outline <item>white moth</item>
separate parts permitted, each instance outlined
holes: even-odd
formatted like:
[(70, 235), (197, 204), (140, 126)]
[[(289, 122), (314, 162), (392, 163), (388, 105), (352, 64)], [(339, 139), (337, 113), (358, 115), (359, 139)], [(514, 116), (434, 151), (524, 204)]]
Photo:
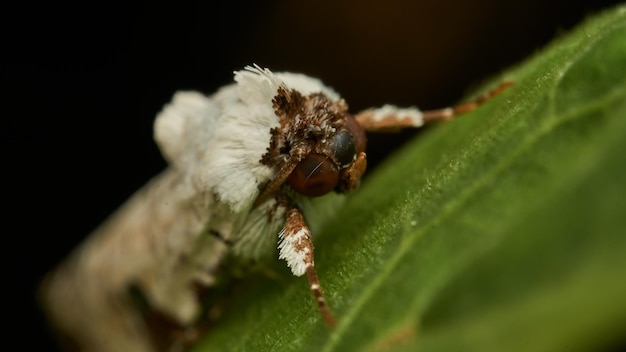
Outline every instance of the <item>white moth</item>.
[(316, 79), (299, 74), (270, 72), (255, 65), (235, 73), (235, 83), (208, 97), (196, 92), (178, 92), (157, 116), (155, 123), (155, 139), (170, 167), (141, 189), (104, 224), (93, 233), (60, 267), (48, 276), (43, 285), (43, 305), (52, 323), (62, 335), (68, 337), (73, 347), (83, 351), (108, 352), (118, 351), (137, 352), (155, 351), (164, 347), (155, 342), (154, 333), (131, 299), (130, 289), (139, 291), (152, 309), (181, 327), (191, 327), (198, 318), (200, 310), (195, 286), (211, 287), (217, 268), (230, 250), (235, 256), (254, 258), (278, 245), (278, 254), (297, 276), (307, 275), (311, 290), (328, 325), (332, 326), (334, 321), (324, 297), (314, 266), (312, 239), (302, 205), (306, 199), (333, 192), (344, 193), (356, 188), (366, 167), (364, 130), (379, 130), (420, 126), (431, 120), (447, 119), (474, 108), (502, 90), (504, 85), (469, 103), (446, 109), (424, 112), (413, 109), (399, 109), (390, 105), (364, 111), (354, 116), (348, 113), (346, 104), (339, 95)]

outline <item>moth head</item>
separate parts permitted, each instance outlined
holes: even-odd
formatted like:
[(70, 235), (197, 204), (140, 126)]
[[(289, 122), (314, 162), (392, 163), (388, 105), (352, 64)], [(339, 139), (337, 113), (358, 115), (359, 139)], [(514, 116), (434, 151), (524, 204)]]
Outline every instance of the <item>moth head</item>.
[(297, 192), (306, 196), (321, 196), (334, 190), (341, 193), (349, 191), (357, 187), (366, 168), (365, 148), (366, 140), (364, 131), (351, 114), (345, 113), (341, 118), (344, 122), (342, 128), (333, 133), (329, 143), (324, 143), (320, 146), (315, 146), (310, 153), (302, 157), (297, 163), (287, 178), (288, 184)]
[(347, 106), (343, 100), (332, 100), (322, 93), (315, 93), (304, 95), (295, 90), (281, 87), (273, 100), (273, 107), (281, 125), (271, 130), (271, 141), (266, 153), (261, 160), (263, 164), (273, 167), (276, 172), (274, 178), (263, 186), (255, 204), (258, 205), (287, 185), (294, 191), (305, 196), (313, 197), (323, 195), (333, 191), (342, 193), (355, 189), (359, 184), (362, 175), (366, 168), (366, 157), (365, 153), (366, 141), (365, 132), (353, 116), (347, 112)]

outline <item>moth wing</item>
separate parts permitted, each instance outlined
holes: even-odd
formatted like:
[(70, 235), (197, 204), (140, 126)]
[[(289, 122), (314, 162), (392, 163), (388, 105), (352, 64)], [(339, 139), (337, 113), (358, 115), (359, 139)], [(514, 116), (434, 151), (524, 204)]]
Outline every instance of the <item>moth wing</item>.
[(171, 164), (181, 169), (191, 166), (199, 161), (208, 142), (214, 138), (216, 125), (221, 115), (221, 107), (215, 98), (208, 97), (199, 92), (193, 91), (181, 91), (175, 93), (171, 102), (164, 106), (163, 110), (158, 114), (154, 124), (154, 137), (165, 159)]

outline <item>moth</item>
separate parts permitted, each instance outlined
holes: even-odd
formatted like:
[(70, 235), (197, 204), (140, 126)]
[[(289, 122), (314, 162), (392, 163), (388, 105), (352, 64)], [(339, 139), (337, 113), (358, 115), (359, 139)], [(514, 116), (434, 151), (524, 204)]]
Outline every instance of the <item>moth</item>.
[(116, 351), (145, 352), (159, 349), (148, 324), (138, 311), (130, 291), (140, 292), (152, 309), (181, 327), (192, 326), (200, 313), (196, 286), (211, 287), (215, 281), (218, 268), (228, 254), (243, 258), (255, 258), (277, 247), (279, 259), (284, 259), (295, 276), (307, 275), (311, 291), (323, 318), (330, 327), (335, 323), (315, 270), (312, 234), (307, 223), (305, 203), (311, 198), (335, 192), (343, 194), (356, 189), (366, 168), (366, 131), (419, 127), (431, 121), (446, 120), (472, 110), (502, 91), (507, 83), (470, 102), (445, 109), (422, 112), (414, 108), (403, 109), (390, 105), (350, 114), (347, 105), (336, 92), (317, 79), (295, 73), (275, 73), (254, 64), (234, 73), (234, 84), (223, 87), (210, 97), (192, 91), (178, 92), (156, 117), (153, 136), (169, 166), (134, 195), (47, 277), (42, 287), (43, 305), (50, 321), (78, 350), (108, 352)]

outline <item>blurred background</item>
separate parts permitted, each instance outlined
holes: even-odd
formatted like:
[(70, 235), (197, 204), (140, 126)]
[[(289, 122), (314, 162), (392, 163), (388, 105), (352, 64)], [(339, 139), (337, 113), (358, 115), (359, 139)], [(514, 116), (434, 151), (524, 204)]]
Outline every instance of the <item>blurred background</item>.
[[(3, 10), (0, 85), (3, 110), (2, 145), (4, 164), (8, 229), (2, 232), (8, 243), (3, 245), (4, 293), (11, 309), (11, 336), (26, 350), (54, 350), (53, 341), (36, 306), (36, 285), (72, 248), (150, 178), (166, 167), (152, 139), (152, 123), (155, 115), (178, 89), (194, 89), (209, 93), (232, 81), (232, 72), (254, 62), (277, 71), (295, 71), (318, 77), (341, 93), (354, 111), (387, 103), (431, 109), (456, 103), (468, 90), (528, 56), (588, 16), (617, 2), (603, 1), (474, 0), (404, 1), (299, 1), (279, 0), (249, 3), (220, 1), (161, 3), (142, 3), (25, 4)], [(368, 156), (373, 165), (401, 144), (402, 137), (371, 136)], [(403, 138), (415, 136), (415, 131), (402, 133)]]

